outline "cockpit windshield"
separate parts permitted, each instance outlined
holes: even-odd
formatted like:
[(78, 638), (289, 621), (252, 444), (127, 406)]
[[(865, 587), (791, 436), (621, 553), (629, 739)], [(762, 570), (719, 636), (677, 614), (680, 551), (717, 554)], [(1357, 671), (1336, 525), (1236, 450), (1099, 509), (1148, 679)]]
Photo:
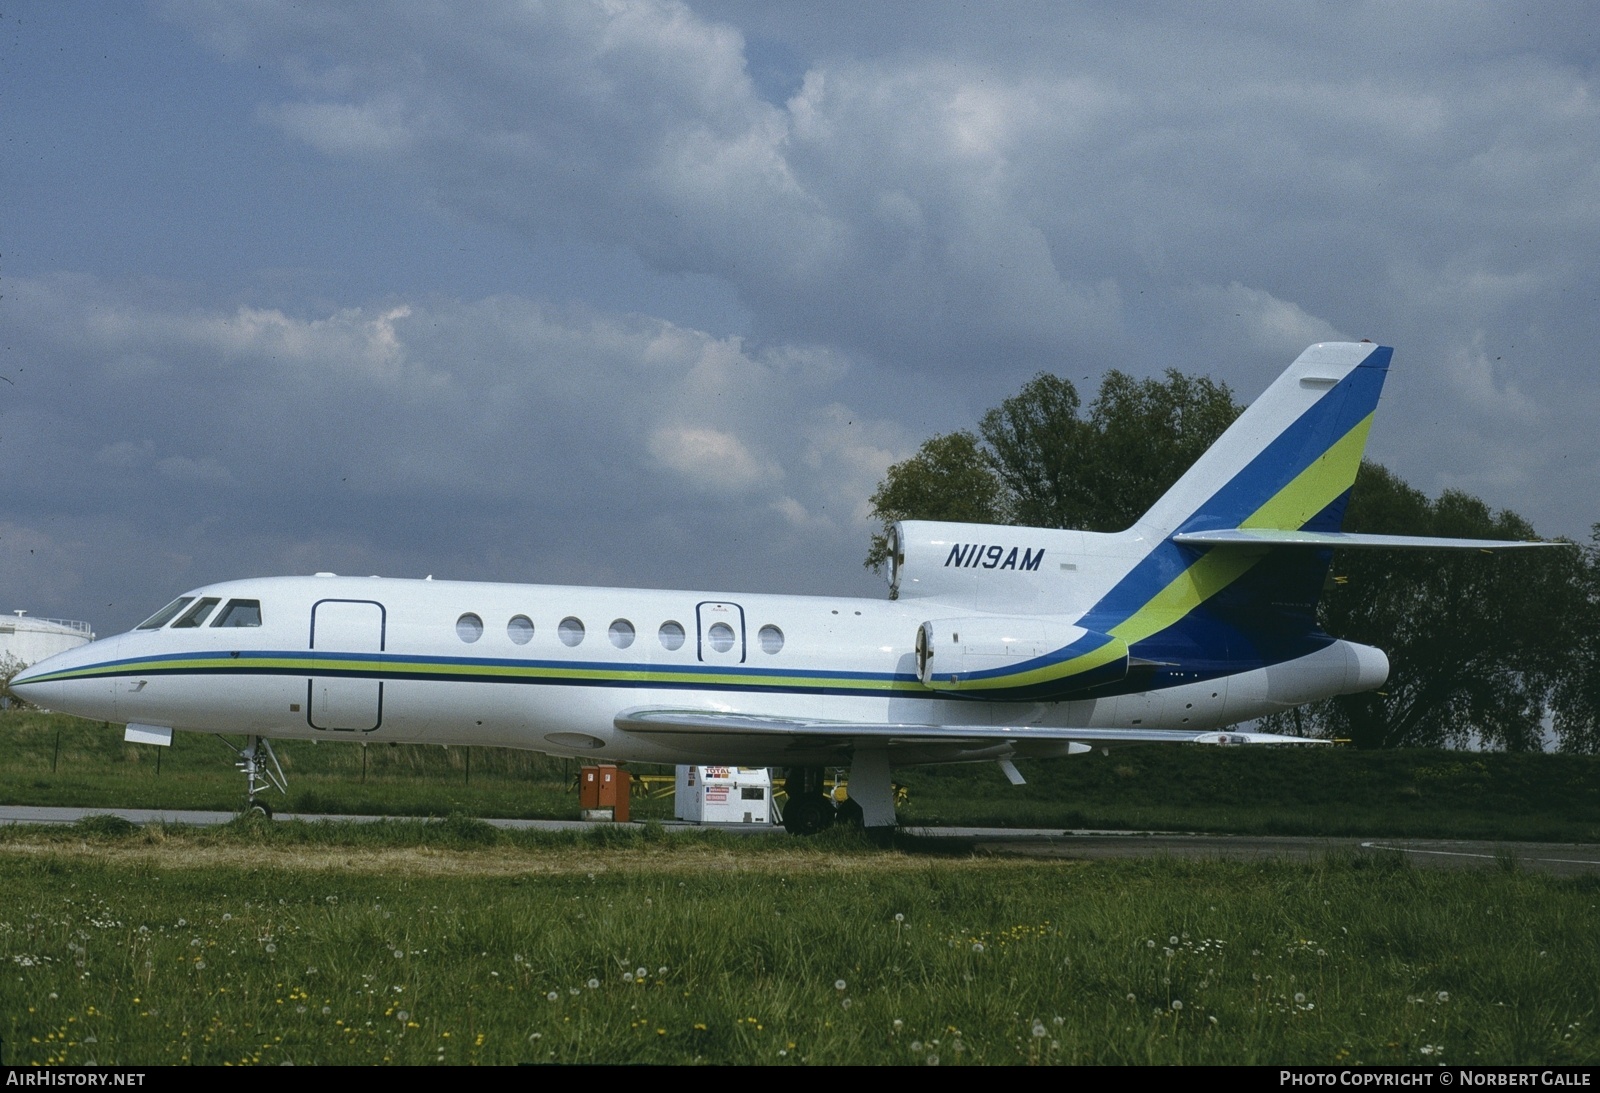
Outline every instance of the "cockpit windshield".
[(225, 607), (215, 622), (211, 623), (215, 627), (235, 628), (250, 627), (258, 627), (262, 626), (260, 600), (232, 599)]
[(203, 627), (209, 619), (212, 628), (254, 628), (262, 626), (261, 602), (256, 599), (232, 598), (213, 618), (213, 613), (221, 601), (221, 597), (203, 597), (184, 596), (174, 600), (135, 628), (137, 630), (156, 630), (171, 623), (173, 629)]
[(194, 597), (183, 596), (176, 599), (136, 627), (137, 630), (149, 630), (158, 629), (165, 625), (181, 611), (186, 606), (193, 601)]
[(172, 625), (174, 629), (181, 628), (193, 628), (201, 626), (221, 599), (217, 597), (206, 597), (199, 600), (179, 617)]

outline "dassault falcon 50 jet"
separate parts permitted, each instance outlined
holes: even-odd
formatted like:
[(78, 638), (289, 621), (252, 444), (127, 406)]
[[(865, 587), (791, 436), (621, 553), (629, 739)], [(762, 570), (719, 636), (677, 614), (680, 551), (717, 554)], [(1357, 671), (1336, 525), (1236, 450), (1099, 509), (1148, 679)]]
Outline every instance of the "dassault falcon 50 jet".
[[(558, 755), (668, 764), (731, 764), (788, 768), (787, 828), (809, 834), (843, 816), (875, 829), (894, 825), (892, 770), (901, 765), (993, 761), (1016, 783), (1015, 758), (1065, 757), (1127, 744), (1303, 744), (1306, 740), (1227, 728), (1308, 701), (1380, 687), (1389, 672), (1384, 652), (1324, 634), (1315, 614), (1334, 548), (1495, 549), (1539, 544), (1350, 534), (1339, 530), (1393, 351), (1367, 342), (1310, 346), (1132, 528), (1116, 533), (906, 520), (891, 528), (888, 600), (349, 577), (329, 573), (232, 581), (189, 590), (132, 630), (47, 659), (14, 678), (13, 691), (40, 706), (127, 725), (128, 739), (169, 744), (174, 731), (237, 735), (252, 804), (261, 781), (283, 786), (271, 740), (333, 740), (517, 747)], [(822, 794), (823, 769), (849, 767), (849, 800), (839, 806)]]

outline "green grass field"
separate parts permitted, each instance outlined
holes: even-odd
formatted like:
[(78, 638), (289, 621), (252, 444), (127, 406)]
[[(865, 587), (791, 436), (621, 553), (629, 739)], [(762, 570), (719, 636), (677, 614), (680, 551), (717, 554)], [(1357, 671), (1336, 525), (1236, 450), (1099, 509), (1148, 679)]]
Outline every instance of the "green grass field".
[[(908, 790), (901, 822), (1044, 827), (1090, 827), (1284, 834), (1499, 838), (1547, 841), (1600, 841), (1600, 756), (1419, 751), (1363, 752), (1345, 748), (1248, 748), (1142, 747), (1057, 761), (1020, 764), (1030, 783), (1012, 788), (992, 764), (912, 769), (895, 773)], [(576, 763), (512, 750), (290, 742), (277, 748), (291, 783), (288, 798), (269, 797), (279, 810), (341, 814), (577, 818)], [(237, 810), (243, 803), (243, 781), (217, 738), (180, 733), (171, 749), (123, 743), (121, 728), (57, 715), (10, 711), (0, 714), (0, 804)], [(637, 819), (670, 819), (672, 800), (634, 798)]]
[(608, 828), (578, 836), (498, 832), (472, 820), (348, 827), (242, 821), (223, 829), (129, 829), (101, 818), (73, 828), (0, 831), (0, 1047), (6, 1063), (509, 1063), (525, 1061), (683, 1063), (1593, 1063), (1599, 1058), (1600, 879), (1556, 879), (1502, 868), (1474, 872), (1414, 871), (1395, 859), (1335, 857), (1317, 864), (1126, 861), (1084, 863), (929, 859), (871, 848), (839, 833), (808, 841)]

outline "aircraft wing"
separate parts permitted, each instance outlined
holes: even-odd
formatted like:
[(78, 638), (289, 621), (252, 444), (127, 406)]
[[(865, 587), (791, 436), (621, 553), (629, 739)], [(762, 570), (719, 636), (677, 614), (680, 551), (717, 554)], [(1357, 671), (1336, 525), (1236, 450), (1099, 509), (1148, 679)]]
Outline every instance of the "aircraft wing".
[(1092, 747), (1161, 743), (1223, 744), (1325, 744), (1329, 741), (1262, 733), (1216, 730), (1200, 733), (1183, 730), (1038, 727), (1034, 726), (944, 725), (905, 723), (863, 723), (787, 718), (716, 711), (675, 709), (630, 709), (613, 719), (617, 729), (642, 736), (677, 737), (726, 737), (744, 744), (781, 741), (791, 745), (826, 747), (851, 746), (862, 744), (971, 747), (1034, 743), (1082, 744)]
[(1336, 532), (1315, 532), (1273, 529), (1238, 528), (1232, 529), (1181, 533), (1172, 536), (1172, 541), (1182, 544), (1206, 546), (1298, 547), (1331, 548), (1462, 550), (1494, 551), (1532, 547), (1572, 546), (1565, 542), (1506, 540), (1490, 540)]

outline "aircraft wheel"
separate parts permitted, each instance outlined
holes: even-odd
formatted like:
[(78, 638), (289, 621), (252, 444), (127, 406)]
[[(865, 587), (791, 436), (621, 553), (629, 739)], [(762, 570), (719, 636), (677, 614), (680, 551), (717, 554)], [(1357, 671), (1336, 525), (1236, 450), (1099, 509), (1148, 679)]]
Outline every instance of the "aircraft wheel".
[(834, 820), (833, 806), (819, 795), (808, 795), (791, 799), (784, 810), (783, 825), (789, 833), (797, 835), (814, 835), (826, 829)]
[(864, 826), (864, 814), (861, 805), (852, 798), (847, 798), (839, 804), (836, 810), (836, 823), (858, 829)]
[(258, 816), (264, 819), (271, 819), (273, 814), (269, 805), (262, 801), (255, 799), (251, 799), (246, 810), (246, 814)]

